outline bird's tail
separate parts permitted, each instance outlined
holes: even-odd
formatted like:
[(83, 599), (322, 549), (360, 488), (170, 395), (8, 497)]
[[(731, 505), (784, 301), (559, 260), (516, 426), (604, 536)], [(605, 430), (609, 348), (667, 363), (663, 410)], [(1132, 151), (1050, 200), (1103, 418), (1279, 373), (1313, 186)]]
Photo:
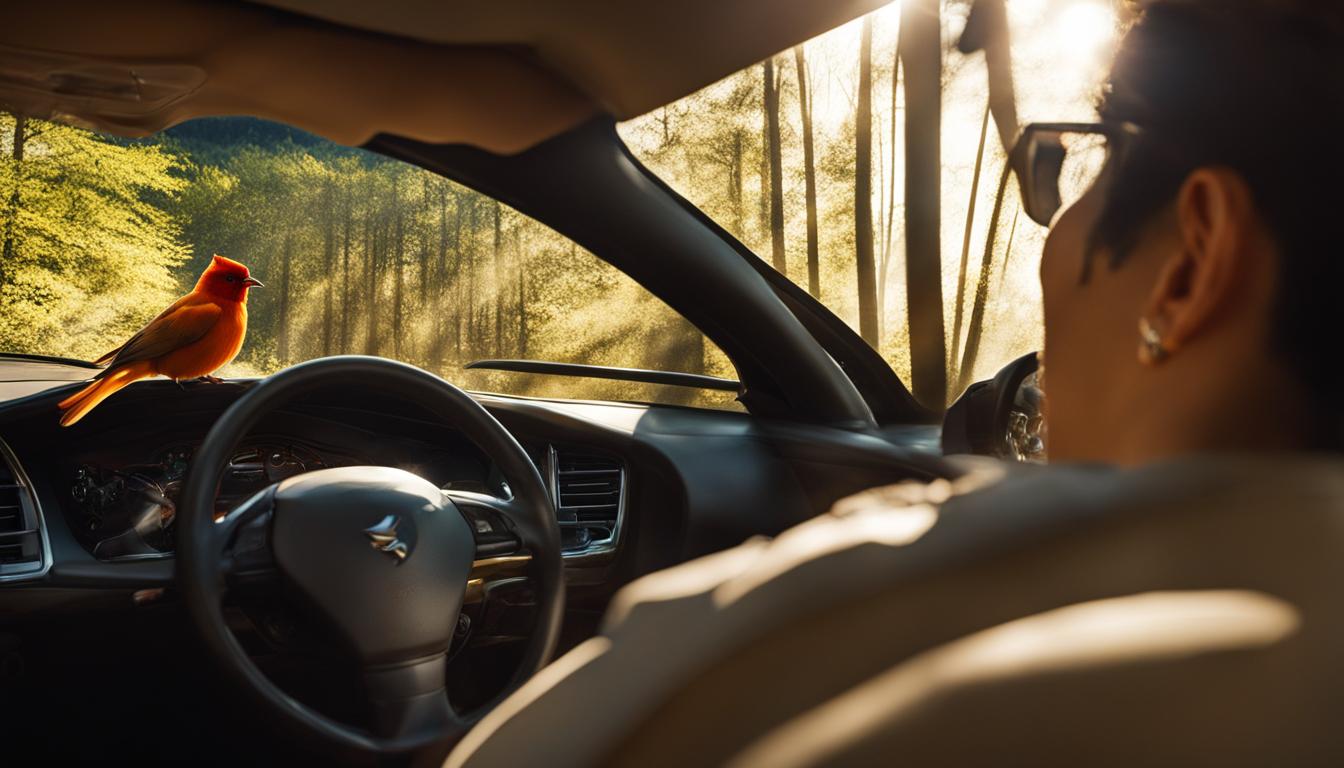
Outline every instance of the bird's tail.
[(62, 414), (60, 421), (61, 426), (70, 426), (75, 423), (110, 395), (134, 381), (151, 376), (154, 372), (149, 361), (138, 361), (109, 372), (59, 403)]

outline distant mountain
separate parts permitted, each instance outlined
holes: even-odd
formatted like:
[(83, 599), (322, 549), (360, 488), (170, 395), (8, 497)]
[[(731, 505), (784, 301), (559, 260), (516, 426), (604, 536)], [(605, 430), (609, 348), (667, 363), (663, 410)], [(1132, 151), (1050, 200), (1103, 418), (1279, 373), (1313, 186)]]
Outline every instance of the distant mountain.
[(289, 146), (325, 156), (347, 154), (368, 155), (362, 150), (343, 146), (302, 130), (279, 123), (252, 117), (232, 116), (194, 119), (163, 131), (160, 135), (187, 152), (198, 162), (221, 163), (242, 148), (250, 146), (273, 149)]
[(318, 145), (328, 143), (317, 136), (283, 124), (252, 117), (217, 117), (194, 119), (163, 131), (163, 135), (174, 138), (185, 145), (205, 144), (233, 148), (248, 145), (270, 146), (290, 142), (302, 146)]

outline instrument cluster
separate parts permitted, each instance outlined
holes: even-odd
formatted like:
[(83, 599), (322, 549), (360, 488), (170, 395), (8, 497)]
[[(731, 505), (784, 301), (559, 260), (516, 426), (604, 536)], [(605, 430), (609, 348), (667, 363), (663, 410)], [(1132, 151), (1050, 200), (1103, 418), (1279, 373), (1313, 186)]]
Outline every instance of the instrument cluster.
[[(161, 556), (173, 552), (173, 530), (177, 500), (194, 454), (195, 444), (183, 443), (166, 447), (145, 463), (82, 463), (74, 468), (68, 489), (67, 516), (79, 540), (91, 554), (103, 560)], [(333, 466), (332, 460), (309, 447), (297, 443), (263, 442), (242, 445), (235, 451), (221, 481), (215, 511), (220, 516), (247, 497), (273, 483), (304, 472)]]

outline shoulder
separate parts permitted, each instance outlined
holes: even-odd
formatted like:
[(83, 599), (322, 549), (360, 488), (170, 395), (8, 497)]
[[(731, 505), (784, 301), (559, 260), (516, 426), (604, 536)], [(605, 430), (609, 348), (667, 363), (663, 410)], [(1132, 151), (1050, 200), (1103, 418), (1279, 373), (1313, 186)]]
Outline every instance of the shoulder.
[(781, 767), (875, 765), (896, 753), (912, 764), (1137, 765), (1158, 761), (1175, 765), (1335, 764), (1344, 754), (1344, 740), (1335, 729), (1299, 716), (1312, 708), (1312, 667), (1329, 657), (1325, 642), (1303, 641), (1298, 607), (1280, 598), (1255, 591), (1217, 590), (1126, 595), (1058, 608), (972, 633), (891, 665), (886, 671), (815, 706), (757, 738), (734, 760), (737, 765)]

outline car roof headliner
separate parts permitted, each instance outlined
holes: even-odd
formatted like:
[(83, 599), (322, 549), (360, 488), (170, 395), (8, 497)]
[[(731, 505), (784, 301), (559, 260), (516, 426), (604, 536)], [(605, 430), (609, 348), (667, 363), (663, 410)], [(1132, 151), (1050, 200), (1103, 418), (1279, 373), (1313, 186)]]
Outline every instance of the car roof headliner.
[(0, 102), (29, 115), (62, 119), (122, 135), (142, 136), (194, 117), (240, 113), (276, 120), (355, 146), (382, 132), (433, 143), (463, 143), (502, 153), (520, 152), (603, 111), (624, 120), (664, 105), (764, 58), (868, 12), (888, 0), (684, 0), (674, 3), (615, 0), (381, 0), (266, 0), (262, 3), (202, 2), (198, 0), (51, 0), (9, 8), (0, 35)]

